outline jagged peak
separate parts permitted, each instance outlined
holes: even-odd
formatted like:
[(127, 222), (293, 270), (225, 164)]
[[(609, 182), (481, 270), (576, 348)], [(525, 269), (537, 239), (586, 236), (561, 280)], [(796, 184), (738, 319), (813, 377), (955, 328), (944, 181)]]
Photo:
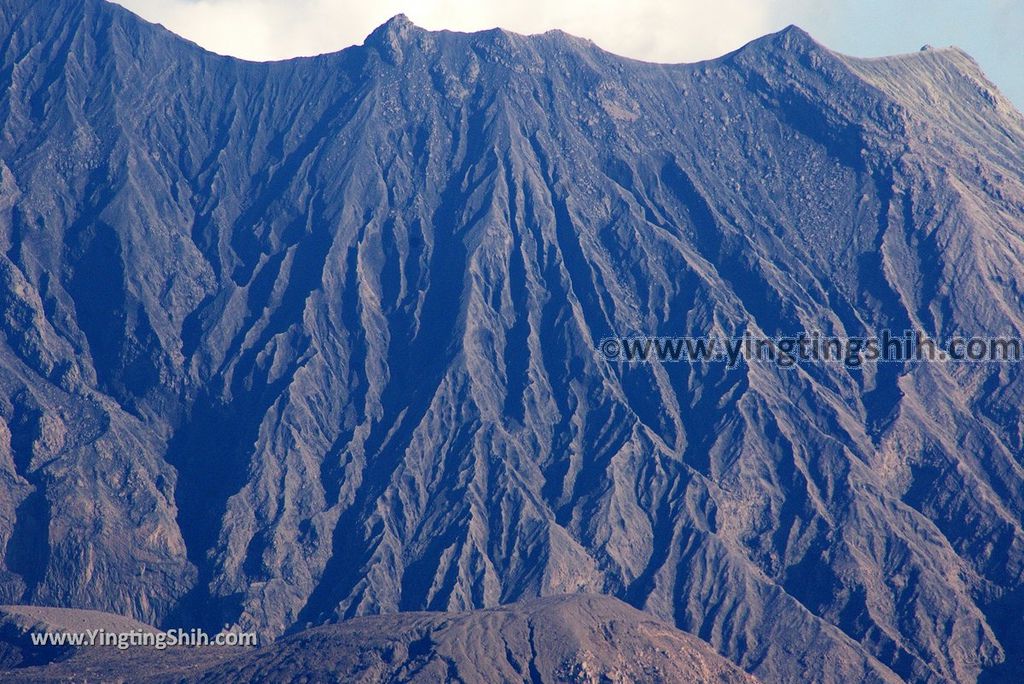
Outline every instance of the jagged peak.
[(419, 28), (416, 24), (409, 19), (407, 15), (403, 13), (399, 13), (390, 18), (375, 29), (370, 35), (394, 35), (403, 36), (414, 30)]
[(405, 39), (414, 32), (423, 30), (415, 24), (404, 13), (400, 13), (395, 15), (379, 26), (370, 33), (365, 42), (366, 44), (381, 43), (393, 44), (396, 41), (400, 41)]
[(417, 26), (404, 14), (400, 13), (394, 16), (374, 30), (364, 42), (364, 46), (377, 48), (388, 61), (396, 63), (401, 62), (404, 58), (404, 48), (414, 34), (425, 31)]
[(720, 61), (763, 73), (773, 73), (787, 70), (786, 65), (803, 70), (808, 69), (822, 77), (834, 85), (845, 77), (843, 73), (848, 71), (840, 55), (817, 41), (805, 30), (795, 25), (790, 25), (779, 31), (768, 34), (749, 42), (737, 50), (722, 57)]
[(828, 52), (829, 50), (817, 41), (806, 31), (794, 23), (779, 31), (754, 39), (736, 51), (738, 52), (750, 52), (754, 51), (790, 53), (799, 55), (817, 51)]
[(773, 34), (767, 34), (794, 40), (808, 41), (812, 43), (817, 44), (809, 32), (808, 32), (796, 24), (789, 24), (789, 25)]

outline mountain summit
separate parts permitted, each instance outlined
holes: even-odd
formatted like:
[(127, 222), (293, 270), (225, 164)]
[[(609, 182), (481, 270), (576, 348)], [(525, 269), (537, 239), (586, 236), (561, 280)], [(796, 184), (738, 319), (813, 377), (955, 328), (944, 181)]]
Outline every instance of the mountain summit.
[(942, 49), (868, 61), (834, 54), (794, 27), (698, 65), (658, 65), (623, 59), (565, 34), (428, 32), (396, 16), (359, 46), (315, 58), (258, 64), (214, 55), (100, 0), (0, 0), (0, 479), (0, 602), (104, 610), (163, 626), (241, 627), (271, 637), (356, 616), (415, 610), (455, 611), (498, 606), (538, 596), (584, 592), (612, 595), (688, 631), (763, 681), (970, 681), (1019, 675), (1024, 591), (1024, 386), (1019, 365), (885, 363), (868, 367), (616, 363), (597, 354), (598, 341), (614, 335), (785, 335), (807, 330), (850, 336), (916, 329), (937, 337), (1020, 335), (1024, 325), (1024, 121), (962, 51)]

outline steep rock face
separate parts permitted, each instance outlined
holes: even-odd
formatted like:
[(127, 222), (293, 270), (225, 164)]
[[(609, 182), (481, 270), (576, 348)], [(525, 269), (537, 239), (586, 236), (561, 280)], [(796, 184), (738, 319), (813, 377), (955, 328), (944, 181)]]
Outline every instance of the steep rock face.
[(793, 27), (710, 63), (660, 66), (625, 60), (565, 34), (431, 33), (396, 17), (355, 48), (322, 57), (258, 64), (216, 57), (99, 0), (3, 1), (0, 118), (0, 345), (1, 600), (110, 610), (165, 624), (237, 624), (273, 636), (322, 622), (379, 612), (484, 608), (531, 596), (583, 591), (616, 595), (700, 636), (742, 666), (767, 680), (963, 680), (1009, 672), (1020, 657), (1024, 501), (1019, 367), (888, 363), (855, 371), (827, 363), (798, 367), (608, 363), (594, 351), (596, 340), (615, 333), (736, 336), (817, 330), (848, 335), (917, 328), (938, 336), (1020, 334), (1024, 217), (1024, 123), (963, 53), (949, 49), (875, 61), (838, 57)]

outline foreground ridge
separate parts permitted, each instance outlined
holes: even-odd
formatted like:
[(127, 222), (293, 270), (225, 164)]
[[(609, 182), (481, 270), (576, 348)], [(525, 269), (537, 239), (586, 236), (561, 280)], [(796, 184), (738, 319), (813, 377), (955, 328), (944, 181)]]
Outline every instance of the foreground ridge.
[(609, 597), (577, 595), (532, 600), (496, 609), (458, 613), (409, 613), (358, 618), (344, 623), (306, 630), (261, 649), (125, 649), (82, 649), (44, 667), (38, 665), (9, 672), (6, 681), (57, 681), (86, 676), (107, 680), (130, 676), (133, 681), (220, 682), (288, 681), (303, 677), (326, 681), (433, 681), (459, 679), (466, 681), (633, 681), (752, 683), (756, 681), (710, 649), (707, 644)]

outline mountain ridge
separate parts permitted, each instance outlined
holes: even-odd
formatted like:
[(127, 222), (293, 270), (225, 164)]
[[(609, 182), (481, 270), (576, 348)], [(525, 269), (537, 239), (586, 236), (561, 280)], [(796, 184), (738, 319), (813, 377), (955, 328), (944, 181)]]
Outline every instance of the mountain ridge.
[[(586, 681), (636, 679), (679, 682), (756, 682), (701, 641), (607, 596), (574, 595), (549, 597), (491, 609), (457, 613), (406, 613), (358, 618), (343, 623), (305, 630), (259, 650), (244, 647), (208, 649), (173, 647), (163, 651), (136, 649), (129, 654), (111, 649), (82, 649), (40, 655), (58, 656), (51, 663), (22, 665), (5, 673), (5, 681), (55, 682), (86, 676), (106, 681), (126, 678), (148, 682), (229, 682), (279, 680), (309, 677), (323, 680), (428, 681), (447, 679), (551, 682), (582, 679)], [(79, 630), (118, 621), (117, 617), (101, 614), (83, 615), (65, 610), (64, 621), (71, 621)]]
[[(214, 56), (93, 0), (59, 2), (57, 12), (5, 2), (0, 143), (0, 281), (3, 478), (0, 599), (118, 611), (157, 624), (238, 625), (270, 638), (311, 625), (373, 613), (489, 607), (532, 596), (579, 591), (612, 593), (693, 633), (765, 680), (971, 680), (1014, 653), (1012, 609), (1023, 571), (1020, 420), (1012, 408), (1022, 391), (1016, 368), (881, 367), (868, 369), (616, 365), (597, 358), (595, 342), (614, 334), (781, 334), (810, 328), (854, 335), (882, 328), (1001, 334), (1020, 331), (1021, 118), (944, 54), (884, 63), (839, 57), (794, 27), (706, 63), (661, 66), (620, 58), (560, 34), (426, 32), (392, 19), (362, 45), (324, 56), (261, 64)], [(927, 93), (958, 108), (922, 108)], [(916, 83), (913, 97), (897, 97), (895, 83)]]

